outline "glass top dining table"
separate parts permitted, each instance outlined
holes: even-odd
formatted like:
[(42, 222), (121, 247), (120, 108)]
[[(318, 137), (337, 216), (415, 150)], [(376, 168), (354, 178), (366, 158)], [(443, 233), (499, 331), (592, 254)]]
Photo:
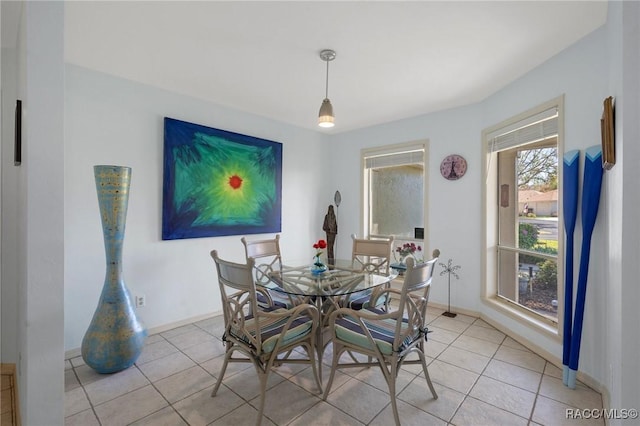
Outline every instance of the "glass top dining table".
[(329, 341), (325, 334), (328, 316), (332, 311), (340, 307), (338, 300), (348, 298), (351, 294), (379, 287), (392, 281), (399, 273), (391, 268), (389, 274), (380, 274), (364, 270), (362, 264), (351, 260), (343, 260), (335, 259), (324, 264), (328, 267), (324, 272), (318, 273), (312, 272), (312, 261), (285, 261), (282, 266), (274, 268), (270, 265), (255, 265), (257, 276), (256, 284), (271, 291), (280, 293), (293, 301), (313, 303), (318, 308), (320, 315), (320, 325), (317, 329), (317, 336), (316, 347), (319, 373), (322, 378), (322, 362), (324, 350)]
[[(330, 262), (325, 263), (327, 270), (320, 273), (312, 272), (312, 266), (310, 261), (300, 261), (286, 262), (279, 268), (272, 268), (268, 271), (262, 271), (263, 278), (258, 280), (257, 284), (270, 290), (293, 296), (342, 296), (377, 287), (390, 282), (397, 276), (397, 271), (393, 270), (388, 274), (380, 274), (362, 270), (362, 264), (350, 260), (336, 259)], [(255, 266), (260, 270), (260, 264)]]

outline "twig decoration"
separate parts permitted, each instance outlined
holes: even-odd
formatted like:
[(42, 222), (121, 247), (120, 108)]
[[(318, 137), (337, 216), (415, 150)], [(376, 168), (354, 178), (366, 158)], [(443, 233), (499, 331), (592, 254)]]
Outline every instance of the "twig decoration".
[(440, 263), (438, 264), (444, 268), (444, 269), (440, 274), (440, 276), (444, 275), (445, 273), (453, 275), (457, 279), (459, 279), (459, 275), (454, 271), (461, 269), (461, 266), (459, 265), (452, 266), (452, 259), (448, 259), (448, 264), (445, 265), (444, 263)]
[(440, 275), (448, 274), (448, 310), (442, 315), (449, 317), (454, 317), (458, 314), (451, 313), (450, 304), (450, 292), (451, 274), (457, 279), (459, 279), (459, 276), (456, 271), (462, 268), (458, 265), (452, 266), (452, 259), (449, 259), (447, 264), (441, 263), (438, 264), (444, 268)]

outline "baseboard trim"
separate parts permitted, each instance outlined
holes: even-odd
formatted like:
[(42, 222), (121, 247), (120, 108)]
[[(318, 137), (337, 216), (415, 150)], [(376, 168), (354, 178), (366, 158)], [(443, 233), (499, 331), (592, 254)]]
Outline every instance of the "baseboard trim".
[[(151, 328), (148, 329), (148, 335), (150, 336), (156, 334), (162, 333), (169, 330), (196, 322), (201, 321), (217, 316), (222, 315), (222, 311), (216, 312), (200, 315), (174, 322)], [(76, 348), (65, 351), (65, 360), (67, 360), (81, 356), (81, 348)]]

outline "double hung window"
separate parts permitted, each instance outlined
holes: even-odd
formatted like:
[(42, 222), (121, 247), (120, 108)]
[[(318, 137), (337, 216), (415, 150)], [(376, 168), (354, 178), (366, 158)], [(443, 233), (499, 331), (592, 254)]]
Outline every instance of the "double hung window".
[(486, 242), (487, 248), (485, 297), (516, 311), (522, 316), (547, 325), (557, 331), (558, 309), (561, 290), (558, 278), (558, 266), (561, 261), (562, 232), (559, 222), (560, 193), (559, 180), (560, 125), (561, 121), (562, 101), (558, 99), (484, 132), (484, 142), (487, 155), (486, 208)]
[(425, 218), (425, 170), (426, 142), (403, 144), (383, 148), (362, 150), (363, 172), (363, 232), (370, 237), (380, 237), (393, 236), (398, 240), (423, 240), (419, 230), (424, 230)]

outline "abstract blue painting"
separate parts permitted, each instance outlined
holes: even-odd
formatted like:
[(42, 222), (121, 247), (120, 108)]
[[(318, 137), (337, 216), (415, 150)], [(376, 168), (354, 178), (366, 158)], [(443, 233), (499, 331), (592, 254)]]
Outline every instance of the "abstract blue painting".
[(164, 159), (162, 240), (281, 232), (282, 147), (280, 143), (164, 117)]

